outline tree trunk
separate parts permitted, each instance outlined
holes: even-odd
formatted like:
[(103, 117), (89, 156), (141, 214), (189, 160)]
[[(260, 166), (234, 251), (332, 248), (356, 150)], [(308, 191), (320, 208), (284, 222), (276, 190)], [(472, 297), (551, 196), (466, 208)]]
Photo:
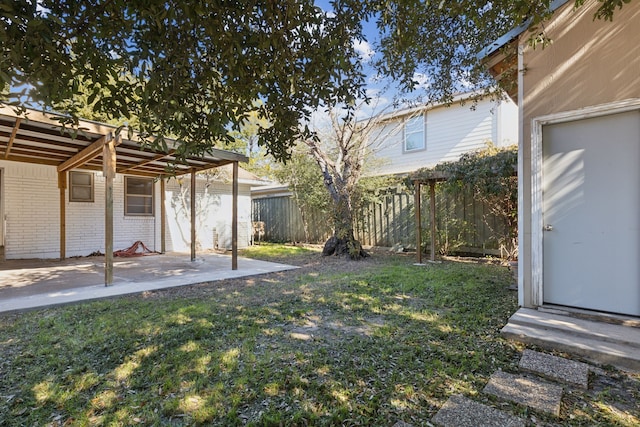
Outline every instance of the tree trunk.
[(332, 255), (339, 256), (347, 256), (353, 260), (357, 260), (370, 256), (362, 247), (359, 241), (355, 240), (353, 226), (351, 206), (347, 198), (342, 198), (336, 205), (334, 220), (334, 235), (328, 239), (323, 248), (323, 256), (328, 256)]

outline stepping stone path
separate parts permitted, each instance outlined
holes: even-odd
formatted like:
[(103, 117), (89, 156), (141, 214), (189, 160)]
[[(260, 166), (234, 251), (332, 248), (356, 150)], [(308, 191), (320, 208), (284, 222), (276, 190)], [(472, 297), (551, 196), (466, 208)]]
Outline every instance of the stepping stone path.
[(558, 416), (560, 412), (560, 403), (563, 391), (562, 387), (557, 385), (544, 382), (539, 380), (518, 375), (514, 375), (498, 371), (492, 376), (484, 390), (484, 393), (493, 395), (503, 399), (507, 400)]
[[(519, 364), (519, 370), (524, 373), (516, 375), (499, 371), (493, 374), (483, 392), (490, 395), (540, 411), (559, 416), (563, 389), (563, 385), (558, 384), (588, 388), (588, 378), (590, 365), (530, 350), (525, 350)], [(506, 412), (472, 400), (460, 395), (453, 395), (443, 406), (431, 421), (437, 426), (448, 427), (493, 427), (504, 426), (513, 427), (526, 426), (526, 420)]]
[(487, 427), (524, 427), (525, 423), (519, 418), (499, 410), (471, 400), (460, 395), (455, 395), (450, 398), (432, 420), (435, 424), (451, 427), (477, 427), (481, 425)]

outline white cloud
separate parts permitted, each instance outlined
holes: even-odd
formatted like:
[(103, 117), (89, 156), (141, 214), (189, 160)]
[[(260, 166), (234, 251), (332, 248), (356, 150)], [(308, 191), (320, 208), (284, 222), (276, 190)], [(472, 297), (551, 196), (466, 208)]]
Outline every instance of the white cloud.
[(353, 44), (355, 51), (359, 54), (361, 58), (364, 62), (368, 62), (375, 54), (375, 52), (371, 46), (367, 41), (361, 40), (354, 40)]
[(413, 76), (413, 80), (416, 84), (416, 87), (419, 88), (426, 89), (430, 87), (431, 83), (431, 78), (427, 74), (421, 73), (415, 73)]

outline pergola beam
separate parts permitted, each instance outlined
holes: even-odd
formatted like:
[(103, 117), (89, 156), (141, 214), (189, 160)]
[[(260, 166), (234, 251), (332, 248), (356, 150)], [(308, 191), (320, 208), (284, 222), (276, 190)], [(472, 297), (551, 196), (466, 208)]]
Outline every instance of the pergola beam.
[(415, 211), (416, 233), (416, 241), (417, 263), (422, 265), (422, 240), (421, 236), (422, 232), (421, 215), (421, 183), (417, 181), (413, 183), (415, 188), (414, 193), (414, 207)]
[(68, 159), (57, 167), (58, 172), (64, 172), (81, 166), (97, 157), (103, 152), (103, 148), (112, 138), (112, 134), (110, 133), (103, 136)]
[(436, 224), (436, 206), (435, 187), (437, 182), (441, 182), (446, 180), (447, 176), (444, 172), (436, 171), (431, 171), (427, 176), (413, 178), (414, 188), (414, 204), (415, 210), (416, 232), (417, 264), (422, 264), (422, 229), (421, 206), (421, 185), (429, 184), (430, 212), (430, 232), (431, 236), (430, 243), (430, 261), (435, 262), (436, 244), (436, 235), (437, 231)]
[(175, 150), (171, 150), (169, 153), (156, 155), (152, 158), (145, 160), (122, 169), (117, 170), (117, 173), (125, 173), (131, 170), (139, 167), (144, 166), (150, 163), (158, 161), (170, 156), (172, 156), (175, 152)]
[(66, 172), (59, 172), (58, 175), (59, 201), (59, 213), (60, 217), (59, 230), (59, 256), (60, 260), (64, 260), (66, 257), (66, 199), (67, 177)]
[(196, 260), (196, 170), (192, 168), (190, 179), (190, 207), (191, 229), (191, 260), (192, 262)]
[(17, 118), (10, 137), (5, 152), (4, 157), (5, 161), (8, 158), (17, 133), (20, 127), (21, 122), (22, 118)]
[(432, 179), (429, 183), (430, 205), (430, 225), (431, 231), (430, 254), (430, 259), (433, 263), (435, 261), (436, 243), (436, 210), (435, 187), (436, 181)]

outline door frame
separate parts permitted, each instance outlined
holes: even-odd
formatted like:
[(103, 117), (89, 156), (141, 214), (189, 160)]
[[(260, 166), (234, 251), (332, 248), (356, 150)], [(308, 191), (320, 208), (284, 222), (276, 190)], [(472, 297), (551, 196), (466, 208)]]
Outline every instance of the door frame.
[(542, 306), (544, 302), (543, 289), (543, 200), (542, 188), (543, 180), (542, 174), (543, 166), (543, 157), (542, 153), (543, 143), (543, 127), (546, 125), (562, 123), (633, 111), (640, 111), (640, 99), (636, 98), (587, 107), (580, 109), (551, 114), (534, 118), (532, 120), (531, 155), (531, 205), (532, 209), (531, 216), (531, 288), (532, 303), (537, 306)]
[(6, 197), (5, 194), (4, 173), (5, 169), (0, 166), (0, 247), (4, 247), (6, 239), (6, 224), (5, 205), (5, 201)]

